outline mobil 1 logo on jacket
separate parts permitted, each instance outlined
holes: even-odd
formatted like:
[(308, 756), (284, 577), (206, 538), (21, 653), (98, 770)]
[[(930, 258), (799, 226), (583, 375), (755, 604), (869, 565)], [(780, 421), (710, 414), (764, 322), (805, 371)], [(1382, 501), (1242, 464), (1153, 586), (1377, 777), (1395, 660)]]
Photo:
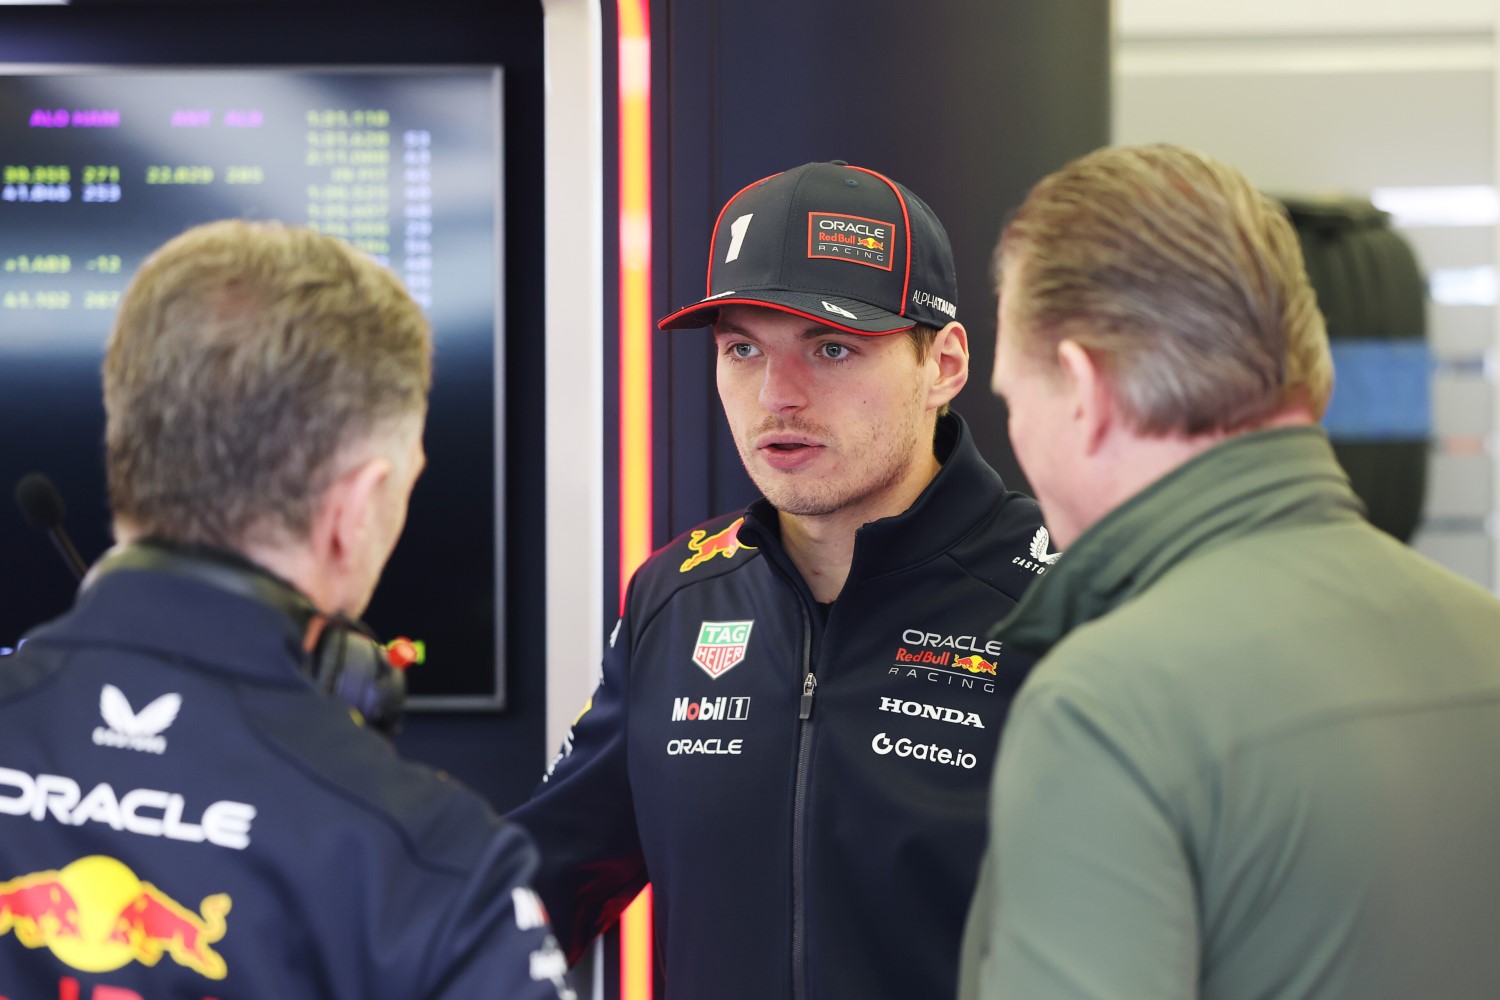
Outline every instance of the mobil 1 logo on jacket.
[(691, 658), (694, 663), (715, 680), (744, 660), (747, 653), (754, 620), (737, 621), (702, 621)]
[[(724, 688), (693, 691), (673, 692), (670, 717), (672, 725), (666, 748), (669, 757), (737, 757), (745, 751), (744, 727), (750, 717), (751, 695), (729, 694)], [(692, 662), (714, 682), (746, 659), (754, 625), (754, 620), (700, 621), (691, 654)], [(689, 723), (727, 723), (727, 728), (711, 725), (702, 729)]]

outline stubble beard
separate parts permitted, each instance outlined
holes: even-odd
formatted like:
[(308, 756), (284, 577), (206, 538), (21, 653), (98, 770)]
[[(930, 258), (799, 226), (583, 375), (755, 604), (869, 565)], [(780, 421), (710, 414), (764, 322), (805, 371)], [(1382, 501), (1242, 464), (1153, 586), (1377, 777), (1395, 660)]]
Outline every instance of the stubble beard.
[[(844, 474), (837, 481), (817, 480), (798, 472), (787, 473), (757, 468), (752, 447), (736, 442), (743, 464), (756, 488), (780, 513), (803, 517), (823, 517), (835, 514), (892, 488), (908, 474), (917, 456), (916, 444), (917, 428), (909, 425), (902, 434), (866, 433), (857, 438), (848, 452), (840, 456), (846, 463)], [(761, 434), (777, 431), (808, 434), (826, 441), (834, 440), (824, 427), (797, 420), (784, 421), (771, 418), (760, 425), (744, 440), (752, 441)]]

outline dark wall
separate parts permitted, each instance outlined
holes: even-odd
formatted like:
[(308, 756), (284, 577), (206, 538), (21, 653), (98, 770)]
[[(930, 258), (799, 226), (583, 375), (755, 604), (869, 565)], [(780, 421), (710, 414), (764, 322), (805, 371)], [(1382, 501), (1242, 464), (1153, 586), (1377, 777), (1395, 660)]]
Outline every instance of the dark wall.
[[(903, 0), (671, 0), (654, 5), (657, 117), (657, 303), (661, 312), (703, 296), (708, 236), (721, 204), (747, 183), (806, 161), (840, 159), (878, 170), (903, 182), (931, 205), (950, 233), (959, 271), (959, 317), (970, 333), (971, 380), (954, 404), (971, 425), (982, 450), (1013, 488), (1026, 488), (1005, 438), (1004, 409), (988, 390), (994, 343), (994, 298), (987, 269), (1004, 218), (1037, 179), (1067, 161), (1109, 141), (1109, 12), (1107, 0), (1051, 0), (1045, 3), (937, 3), (915, 6)], [(658, 368), (659, 408), (673, 430), (659, 472), (659, 541), (665, 541), (698, 521), (754, 497), (717, 404), (710, 344), (704, 330), (661, 334)]]
[[(138, 2), (134, 0), (77, 0), (69, 7), (0, 7), (0, 62), (204, 66), (407, 64), (500, 64), (504, 67), (506, 264), (506, 372), (507, 553), (505, 658), (508, 666), (506, 711), (479, 714), (419, 713), (409, 715), (398, 745), (407, 755), (450, 771), (503, 809), (524, 799), (538, 780), (545, 756), (544, 665), (540, 627), (545, 611), (534, 568), (544, 565), (540, 520), (543, 512), (542, 405), (535, 388), (541, 384), (543, 311), (540, 296), (519, 292), (543, 286), (542, 260), (536, 234), (542, 233), (542, 18), (539, 0), (477, 5), (441, 0), (399, 3), (382, 0), (360, 4), (317, 2)], [(86, 558), (96, 556), (108, 540), (103, 496), (83, 494), (67, 473), (53, 472), (70, 505), (68, 524)], [(57, 612), (70, 600), (71, 584), (45, 540), (21, 527), (9, 553), (12, 570), (23, 552), (35, 559), (38, 584), (55, 584)], [(469, 502), (462, 490), (438, 496), (420, 486), (412, 505), (449, 505), (452, 511)], [(464, 455), (430, 454), (432, 463), (463, 461)], [(73, 463), (99, 461), (98, 454), (71, 457)], [(97, 408), (87, 418), (103, 421)], [(13, 510), (6, 523), (20, 524)]]

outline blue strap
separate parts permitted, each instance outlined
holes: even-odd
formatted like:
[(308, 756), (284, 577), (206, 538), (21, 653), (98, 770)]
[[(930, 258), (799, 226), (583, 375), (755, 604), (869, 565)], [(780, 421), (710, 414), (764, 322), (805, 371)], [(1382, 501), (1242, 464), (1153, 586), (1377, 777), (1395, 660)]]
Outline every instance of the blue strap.
[(1425, 440), (1430, 437), (1432, 425), (1430, 381), (1433, 363), (1427, 343), (1422, 340), (1338, 340), (1331, 341), (1336, 384), (1323, 423), (1332, 440), (1365, 441)]

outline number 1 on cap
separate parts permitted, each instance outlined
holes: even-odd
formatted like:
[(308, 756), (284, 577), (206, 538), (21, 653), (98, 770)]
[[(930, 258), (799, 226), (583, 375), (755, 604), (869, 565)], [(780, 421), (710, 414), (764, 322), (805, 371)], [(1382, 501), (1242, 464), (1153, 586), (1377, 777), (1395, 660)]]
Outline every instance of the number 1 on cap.
[(730, 231), (732, 238), (724, 263), (728, 263), (737, 259), (749, 224), (753, 217), (753, 212), (739, 217), (730, 225)]

